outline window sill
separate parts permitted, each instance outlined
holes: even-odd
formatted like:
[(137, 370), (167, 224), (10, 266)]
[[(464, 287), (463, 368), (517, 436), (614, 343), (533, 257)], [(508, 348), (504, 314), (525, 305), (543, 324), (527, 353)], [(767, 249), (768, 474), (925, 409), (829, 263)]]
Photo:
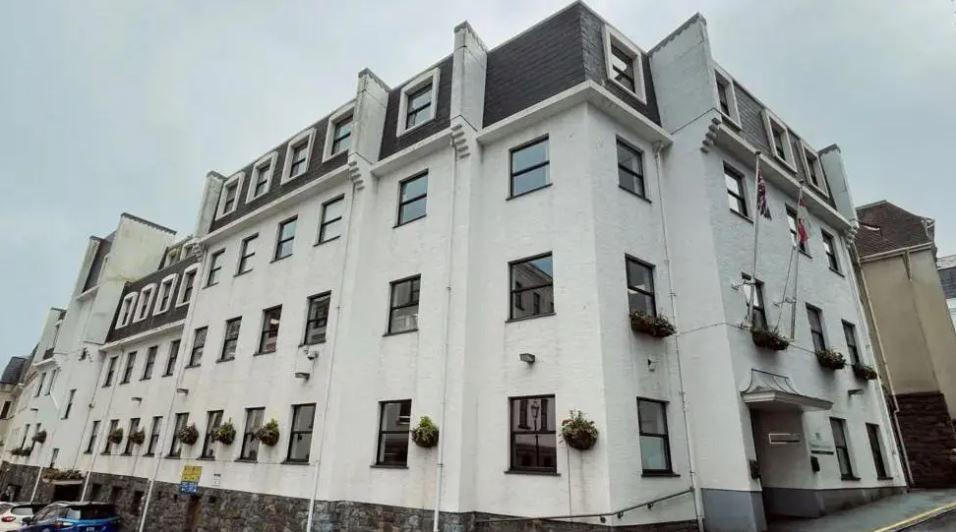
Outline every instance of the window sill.
[(171, 373), (166, 373), (162, 375), (161, 374), (161, 378), (166, 377), (170, 377), (174, 375)]
[(235, 359), (235, 357), (230, 357), (232, 358), (221, 358), (216, 360), (216, 363), (221, 363), (234, 361)]
[(428, 214), (420, 216), (419, 216), (415, 218), (408, 220), (396, 223), (393, 227), (393, 229), (403, 226), (422, 219), (426, 217), (427, 215)]
[(860, 478), (855, 476), (849, 475), (841, 475), (841, 480), (846, 481), (859, 481), (862, 479)]
[(654, 203), (650, 199), (645, 196), (638, 193), (618, 184), (618, 188), (626, 192), (631, 195), (643, 200), (649, 204)]
[(545, 471), (523, 470), (510, 469), (503, 472), (506, 474), (524, 475), (539, 476), (545, 476), (560, 477), (561, 475), (555, 471)]
[(280, 186), (284, 185), (287, 183), (304, 175), (309, 172), (308, 166), (306, 169), (299, 173), (295, 175), (289, 176), (282, 176), (280, 179)]
[(829, 268), (831, 272), (841, 277), (845, 277), (845, 276), (841, 271), (831, 268)]
[(326, 343), (326, 340), (321, 340), (323, 341), (309, 343), (307, 342), (300, 343), (298, 347), (303, 348), (301, 347), (313, 346), (322, 345)]
[(269, 262), (271, 263), (275, 263), (283, 260), (293, 256), (294, 255), (290, 254), (282, 257), (275, 257)]
[(273, 354), (277, 351), (275, 350), (272, 350), (268, 351), (260, 351), (253, 353), (253, 356), (257, 356)]
[(147, 376), (145, 377), (141, 377), (141, 379), (139, 379), (141, 382), (151, 380), (151, 376)]
[(318, 241), (314, 244), (314, 246), (318, 246), (327, 243), (337, 240), (341, 238), (341, 235), (333, 237), (324, 240)]
[[(404, 127), (399, 130), (396, 137), (400, 137), (408, 133), (415, 131), (423, 126), (432, 122), (435, 120), (434, 113), (434, 108), (431, 112), (432, 116), (426, 120), (425, 120), (414, 125), (410, 128), (406, 128)], [(405, 98), (408, 96), (404, 94), (400, 97)], [(407, 116), (405, 119), (407, 120)]]
[(752, 224), (754, 223), (754, 220), (748, 216), (738, 212), (732, 209), (728, 209), (729, 211), (738, 217)]
[(190, 364), (183, 367), (186, 369), (195, 368), (197, 368), (201, 366), (201, 364)]
[(153, 453), (146, 453), (141, 456), (145, 457), (153, 457), (156, 455)]
[(234, 278), (237, 277), (244, 275), (253, 271), (253, 269), (251, 268), (243, 271), (238, 271), (234, 274)]
[(510, 318), (504, 323), (509, 323), (520, 322), (534, 319), (539, 318), (545, 318), (554, 316), (556, 315), (555, 311), (550, 313), (546, 313), (529, 316), (518, 318)]
[(725, 123), (727, 123), (734, 129), (738, 132), (742, 130), (742, 126), (740, 125), (739, 120), (735, 120), (734, 118), (727, 114), (722, 111), (719, 112), (723, 118)]
[(372, 464), (369, 468), (380, 469), (391, 469), (406, 470), (408, 469), (407, 465), (389, 464)]
[(201, 461), (215, 461), (215, 457), (205, 457), (201, 456), (199, 457), (198, 457), (194, 460)]
[(250, 464), (258, 463), (256, 459), (247, 459), (239, 458), (234, 460), (234, 462), (243, 463), (252, 463)]
[(396, 336), (405, 334), (414, 333), (419, 331), (419, 329), (415, 328), (417, 329), (411, 329), (403, 331), (391, 332), (387, 332), (383, 334), (383, 337)]
[(775, 151), (772, 150), (773, 160), (783, 165), (787, 169), (791, 171), (792, 173), (796, 173), (796, 169), (793, 164), (792, 164), (784, 158), (780, 157)]
[(551, 187), (553, 183), (549, 183), (533, 189), (517, 194), (512, 194), (507, 197), (505, 201), (509, 201), (532, 193), (537, 191)]
[(209, 283), (208, 283), (203, 287), (205, 288), (209, 288), (215, 286), (219, 284), (218, 280), (217, 282)]
[(877, 476), (877, 480), (882, 481), (894, 480), (893, 479), (893, 477), (891, 476)]
[(280, 464), (285, 465), (289, 465), (306, 466), (310, 465), (308, 460), (287, 460), (280, 462)]
[(181, 455), (168, 454), (164, 456), (164, 458), (169, 459), (181, 459)]
[(808, 251), (801, 249), (798, 248), (799, 253), (806, 257), (807, 258), (812, 260), (812, 256), (808, 253)]
[(125, 381), (121, 381), (117, 384), (121, 385), (128, 384), (131, 382), (127, 380)]
[(119, 456), (132, 456), (132, 453), (130, 452), (123, 452), (122, 454), (121, 452)]
[(678, 478), (681, 476), (671, 471), (643, 471), (641, 476), (644, 477), (655, 478), (653, 477), (662, 478)]

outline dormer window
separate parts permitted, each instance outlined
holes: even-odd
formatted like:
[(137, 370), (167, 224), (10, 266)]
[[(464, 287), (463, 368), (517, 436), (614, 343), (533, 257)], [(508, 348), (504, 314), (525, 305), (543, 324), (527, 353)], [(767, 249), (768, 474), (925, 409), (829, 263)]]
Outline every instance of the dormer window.
[(763, 112), (764, 123), (769, 144), (775, 159), (783, 164), (792, 171), (795, 171), (795, 160), (791, 138), (790, 134), (784, 123), (767, 110), (765, 108)]
[(734, 84), (731, 77), (720, 69), (715, 70), (715, 79), (717, 94), (718, 105), (722, 114), (734, 125), (739, 126), (740, 121)]
[(808, 179), (812, 186), (822, 193), (827, 194), (824, 176), (820, 159), (812, 149), (804, 143), (802, 143), (802, 149), (804, 156), (804, 162)]
[(243, 171), (235, 174), (225, 181), (220, 196), (219, 206), (217, 212), (217, 218), (230, 214), (236, 210), (239, 200), (239, 195), (244, 175)]
[(190, 302), (194, 289), (195, 281), (197, 276), (199, 265), (195, 264), (185, 270), (182, 275), (182, 281), (180, 284), (178, 296), (176, 302), (177, 307), (185, 305)]
[(283, 173), (283, 182), (293, 179), (305, 173), (308, 169), (315, 130), (311, 128), (299, 134), (288, 143), (285, 166)]
[(173, 289), (176, 278), (176, 274), (171, 274), (163, 279), (160, 283), (156, 307), (154, 311), (154, 314), (162, 313), (168, 310), (171, 305), (173, 296)]
[(152, 284), (142, 289), (140, 293), (139, 300), (136, 313), (133, 319), (134, 322), (140, 321), (146, 318), (149, 313), (149, 309), (152, 303), (155, 292), (156, 285)]
[(323, 153), (323, 163), (328, 160), (336, 156), (349, 150), (351, 143), (351, 135), (353, 126), (354, 104), (350, 102), (333, 113), (329, 118), (327, 122), (326, 135)]
[(401, 90), (401, 96), (397, 135), (401, 135), (426, 123), (435, 118), (435, 109), (438, 97), (439, 69), (435, 68), (430, 71), (422, 74), (405, 85)]
[(271, 185), (272, 177), (274, 173), (275, 163), (277, 156), (277, 152), (273, 152), (258, 160), (253, 164), (251, 172), (251, 180), (248, 195), (246, 201), (250, 202), (262, 196), (269, 191)]
[(307, 166), (307, 142), (304, 141), (299, 143), (292, 148), (292, 160), (290, 170), (290, 176), (296, 176), (304, 172)]
[(352, 125), (352, 117), (351, 114), (336, 123), (334, 129), (332, 144), (332, 154), (337, 154), (349, 148)]
[(646, 102), (642, 61), (642, 53), (638, 47), (616, 30), (609, 26), (605, 26), (604, 34), (607, 75), (609, 80), (635, 97), (642, 103)]
[(128, 325), (132, 319), (138, 294), (134, 292), (128, 294), (123, 298), (117, 324), (117, 328)]

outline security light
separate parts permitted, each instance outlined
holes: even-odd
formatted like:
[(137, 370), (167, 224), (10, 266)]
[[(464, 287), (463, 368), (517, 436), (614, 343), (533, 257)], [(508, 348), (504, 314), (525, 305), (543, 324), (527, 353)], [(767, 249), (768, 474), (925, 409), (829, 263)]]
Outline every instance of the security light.
[(527, 363), (530, 365), (534, 363), (536, 359), (535, 355), (528, 353), (523, 353), (519, 354), (519, 359), (523, 362)]

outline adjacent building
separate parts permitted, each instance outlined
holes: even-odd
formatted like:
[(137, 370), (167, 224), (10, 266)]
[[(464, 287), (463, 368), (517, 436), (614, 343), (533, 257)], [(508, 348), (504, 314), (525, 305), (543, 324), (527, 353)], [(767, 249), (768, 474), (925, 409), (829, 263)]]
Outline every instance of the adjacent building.
[[(568, 528), (654, 529), (763, 530), (775, 516), (814, 516), (901, 490), (905, 480), (878, 381), (821, 366), (817, 352), (837, 350), (857, 366), (875, 363), (849, 251), (857, 223), (838, 146), (816, 149), (713, 59), (704, 18), (696, 15), (651, 49), (642, 48), (582, 3), (576, 3), (490, 50), (466, 22), (455, 28), (451, 49), (409, 80), (390, 86), (368, 70), (360, 71), (354, 98), (232, 172), (207, 175), (194, 236), (175, 242), (167, 229), (132, 218), (120, 222), (142, 232), (133, 257), (118, 229), (110, 241), (108, 262), (94, 245), (79, 275), (88, 280), (100, 256), (101, 272), (72, 297), (48, 372), (58, 369), (53, 403), (36, 396), (14, 424), (30, 435), (39, 421), (50, 433), (27, 457), (12, 457), (11, 478), (35, 478), (39, 465), (87, 471), (80, 498), (115, 501), (128, 522), (181, 530), (245, 527), (328, 530), (388, 526), (428, 529), (497, 529), (539, 516), (566, 516)], [(600, 432), (591, 449), (572, 449), (560, 435), (568, 411), (582, 411)], [(748, 328), (748, 296), (754, 289), (758, 324), (785, 332), (790, 347), (776, 352), (755, 346)], [(756, 157), (760, 157), (772, 219), (758, 218), (754, 197)], [(437, 446), (418, 446), (410, 435), (426, 416), (440, 429)], [(813, 235), (802, 244), (795, 239), (800, 194)], [(753, 223), (760, 222), (757, 277), (753, 279)], [(794, 260), (799, 262), (799, 290), (784, 273)]]
[(938, 258), (937, 265), (944, 294), (949, 312), (955, 327), (956, 327), (956, 255), (950, 255)]

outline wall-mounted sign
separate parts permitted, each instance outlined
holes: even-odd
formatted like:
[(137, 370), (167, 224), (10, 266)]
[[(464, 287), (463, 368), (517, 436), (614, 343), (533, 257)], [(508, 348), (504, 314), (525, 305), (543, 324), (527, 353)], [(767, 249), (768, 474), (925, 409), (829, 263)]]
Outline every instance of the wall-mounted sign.
[(198, 491), (198, 483), (201, 476), (202, 466), (184, 465), (181, 473), (180, 492), (183, 494), (196, 494)]
[(801, 435), (798, 433), (769, 433), (768, 438), (770, 445), (778, 445), (795, 444), (801, 442)]

